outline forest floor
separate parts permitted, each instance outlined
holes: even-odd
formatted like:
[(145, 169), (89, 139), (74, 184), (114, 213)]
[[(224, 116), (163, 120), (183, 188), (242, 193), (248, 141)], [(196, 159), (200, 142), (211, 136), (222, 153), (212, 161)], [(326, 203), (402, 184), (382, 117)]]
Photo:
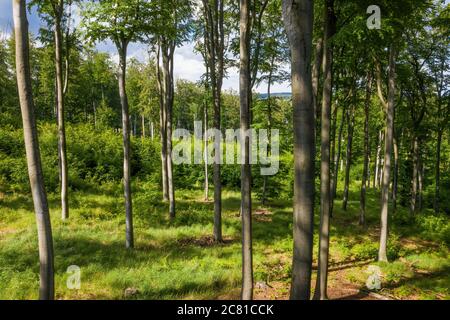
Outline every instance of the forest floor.
[[(239, 205), (239, 192), (225, 190), (223, 194), (223, 224), (224, 242), (216, 245), (211, 238), (213, 203), (204, 201), (202, 189), (177, 190), (177, 216), (173, 222), (167, 218), (167, 204), (160, 202), (161, 195), (156, 184), (140, 182), (134, 188), (133, 204), (135, 231), (135, 250), (125, 250), (124, 232), (125, 228), (122, 192), (118, 185), (108, 184), (96, 190), (73, 191), (70, 200), (70, 219), (64, 223), (60, 218), (58, 195), (49, 195), (55, 249), (56, 299), (238, 299), (240, 288), (241, 255)], [(425, 212), (413, 218), (405, 209), (399, 209), (390, 219), (389, 263), (376, 263), (378, 245), (379, 221), (378, 192), (370, 190), (368, 194), (367, 227), (358, 226), (359, 196), (356, 185), (347, 211), (341, 210), (341, 201), (336, 201), (331, 230), (330, 253), (329, 299), (450, 299), (450, 259), (449, 252), (450, 224), (448, 218)], [(38, 290), (38, 272), (39, 268), (36, 230), (31, 200), (28, 196), (0, 193), (0, 299), (36, 299)], [(287, 299), (289, 293), (292, 252), (292, 209), (290, 201), (275, 200), (263, 208), (255, 199), (253, 227), (255, 299)], [(71, 275), (67, 270), (70, 265), (80, 266), (81, 284), (80, 289), (69, 289), (66, 282)], [(377, 271), (382, 288), (369, 290), (366, 285), (367, 279)], [(315, 234), (313, 289), (315, 273), (318, 238)], [(316, 212), (315, 225), (317, 231), (319, 220)]]

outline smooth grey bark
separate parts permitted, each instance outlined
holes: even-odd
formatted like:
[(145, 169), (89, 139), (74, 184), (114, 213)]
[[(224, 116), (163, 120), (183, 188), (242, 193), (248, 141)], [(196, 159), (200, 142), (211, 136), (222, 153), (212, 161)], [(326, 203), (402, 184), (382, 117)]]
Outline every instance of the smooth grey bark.
[(417, 136), (416, 135), (413, 139), (413, 168), (412, 177), (411, 190), (410, 211), (412, 215), (417, 212), (418, 189), (419, 164), (419, 140)]
[(208, 125), (208, 112), (207, 101), (205, 101), (204, 104), (204, 172), (205, 176), (204, 187), (204, 197), (205, 201), (209, 201), (209, 187), (208, 166), (208, 139), (207, 135)]
[(347, 140), (346, 155), (345, 178), (344, 184), (343, 205), (343, 210), (346, 211), (347, 209), (349, 191), (350, 175), (350, 171), (352, 159), (352, 149), (353, 139), (355, 111), (354, 112), (355, 107), (354, 102), (356, 94), (352, 88), (352, 95), (353, 97), (350, 108), (347, 111)]
[(123, 173), (124, 193), (126, 220), (126, 248), (133, 248), (134, 245), (132, 210), (131, 179), (131, 167), (130, 144), (130, 122), (128, 100), (126, 90), (126, 78), (127, 54), (128, 40), (120, 39), (116, 44), (119, 54), (119, 76), (118, 74), (120, 100), (122, 109), (122, 124), (123, 146)]
[(321, 165), (320, 190), (321, 194), (320, 203), (320, 217), (319, 235), (318, 270), (314, 295), (314, 300), (327, 300), (327, 285), (328, 275), (330, 224), (331, 200), (330, 171), (330, 152), (331, 130), (331, 108), (333, 93), (333, 49), (330, 40), (333, 36), (335, 32), (336, 19), (334, 9), (334, 0), (326, 0), (325, 21), (323, 47), (324, 52), (323, 57), (324, 82), (323, 87), (321, 115)]
[(166, 126), (167, 128), (166, 119), (166, 107), (165, 99), (166, 101), (165, 87), (163, 83), (159, 61), (160, 61), (161, 52), (161, 48), (159, 42), (158, 42), (156, 50), (156, 61), (157, 85), (159, 94), (160, 114), (160, 127), (161, 149), (161, 159), (162, 187), (163, 201), (168, 201), (168, 182), (167, 167), (167, 141)]
[(40, 269), (40, 277), (39, 298), (42, 300), (49, 300), (54, 299), (54, 270), (53, 245), (52, 232), (49, 211), (42, 169), (35, 115), (32, 91), (31, 77), (29, 57), (29, 47), (28, 24), (26, 13), (26, 5), (25, 0), (12, 0), (13, 9), (16, 67), (16, 71), (18, 91), (23, 124), (23, 128), (27, 162), (28, 171), (36, 219), (38, 238)]
[[(60, 0), (57, 2), (52, 4), (54, 19), (54, 30), (55, 52), (56, 90), (56, 108), (58, 137), (58, 155), (60, 174), (61, 213), (63, 221), (69, 218), (68, 195), (68, 175), (67, 160), (66, 143), (64, 101), (64, 92), (67, 85), (63, 80), (63, 68), (62, 45), (62, 31), (61, 26), (64, 7), (64, 0)], [(66, 82), (68, 78), (66, 74)]]
[(163, 39), (161, 45), (162, 53), (163, 75), (163, 84), (165, 95), (166, 129), (166, 144), (167, 152), (166, 156), (167, 170), (167, 185), (169, 204), (169, 216), (171, 219), (175, 218), (175, 193), (173, 173), (172, 148), (172, 130), (174, 94), (173, 64), (173, 60), (175, 48), (173, 41), (167, 41), (167, 39)]
[[(314, 102), (315, 113), (314, 113), (317, 118), (321, 117), (319, 111), (320, 110), (319, 105), (320, 101), (319, 100), (319, 81), (321, 68), (323, 64), (324, 58), (324, 41), (321, 37), (317, 41), (315, 49), (315, 58), (314, 63), (312, 67), (312, 82)], [(325, 69), (325, 65), (323, 68)]]
[[(271, 93), (271, 87), (273, 75), (274, 64), (275, 56), (273, 55), (271, 59), (270, 66), (270, 71), (268, 76), (267, 95), (267, 106), (268, 124), (267, 122), (268, 127), (267, 129), (269, 134), (268, 135), (269, 142), (271, 138), (270, 133), (273, 125), (272, 122), (273, 122), (272, 117)], [(264, 175), (263, 179), (262, 204), (263, 205), (267, 204), (266, 203), (266, 196), (268, 181), (268, 176)], [(269, 157), (271, 152), (270, 147), (270, 145), (267, 149), (267, 151), (266, 156)]]
[(389, 55), (389, 75), (388, 96), (386, 112), (386, 122), (385, 145), (384, 164), (381, 195), (381, 217), (380, 240), (380, 244), (378, 256), (378, 261), (388, 261), (387, 256), (388, 223), (388, 216), (389, 210), (388, 206), (389, 200), (389, 189), (391, 165), (391, 156), (393, 145), (394, 121), (395, 86), (396, 84), (396, 49), (394, 44), (391, 43)]
[[(203, 6), (206, 25), (205, 39), (207, 63), (209, 67), (209, 73), (211, 84), (211, 88), (213, 100), (213, 123), (216, 130), (221, 130), (221, 95), (224, 67), (224, 43), (225, 39), (224, 34), (224, 5), (223, 0), (203, 0)], [(220, 164), (221, 160), (221, 152), (216, 152), (214, 156), (213, 173), (214, 195), (214, 239), (218, 242), (222, 241), (222, 195), (221, 168)], [(215, 139), (215, 151), (221, 150), (221, 140)]]
[(294, 245), (293, 254), (292, 277), (290, 299), (295, 300), (310, 300), (313, 239), (314, 193), (315, 186), (314, 179), (315, 139), (315, 132), (313, 96), (311, 70), (311, 59), (313, 24), (313, 0), (282, 0), (283, 19), (290, 46), (291, 52), (292, 97), (293, 111), (294, 151), (294, 201), (293, 224), (293, 237)]
[(369, 111), (371, 98), (372, 84), (372, 77), (370, 71), (367, 76), (366, 85), (366, 93), (364, 109), (365, 118), (364, 121), (364, 159), (362, 177), (360, 196), (360, 208), (359, 225), (365, 226), (366, 222), (366, 192), (368, 179), (369, 161), (369, 116), (370, 112)]
[(434, 209), (437, 214), (440, 212), (440, 174), (441, 152), (441, 147), (442, 143), (443, 129), (438, 129), (438, 132), (436, 149), (435, 180), (435, 186), (434, 205)]
[(334, 173), (333, 178), (331, 184), (332, 197), (331, 204), (331, 214), (332, 214), (334, 206), (334, 201), (336, 197), (337, 190), (337, 186), (339, 175), (339, 165), (341, 158), (342, 138), (343, 130), (345, 122), (346, 107), (344, 102), (342, 109), (341, 121), (340, 122), (338, 135), (337, 140), (338, 145), (337, 146), (337, 150), (335, 154), (334, 161)]
[[(241, 141), (241, 155), (244, 161), (241, 165), (241, 209), (242, 231), (242, 279), (241, 300), (253, 300), (253, 268), (252, 245), (252, 212), (251, 189), (250, 147), (250, 141), (245, 137), (245, 141)], [(243, 138), (246, 132), (250, 127), (250, 36), (249, 0), (240, 0), (240, 101), (240, 133)]]
[(400, 149), (399, 141), (399, 137), (396, 137), (394, 133), (393, 145), (394, 163), (393, 177), (392, 192), (392, 197), (393, 211), (395, 212), (397, 207), (397, 203), (398, 183), (399, 163), (399, 147)]
[(381, 150), (382, 144), (384, 140), (384, 134), (382, 130), (380, 130), (379, 133), (377, 148), (376, 159), (374, 173), (373, 187), (375, 188), (379, 188), (380, 184), (379, 185), (380, 180), (379, 178), (381, 174), (380, 175), (381, 169), (380, 171), (381, 161)]

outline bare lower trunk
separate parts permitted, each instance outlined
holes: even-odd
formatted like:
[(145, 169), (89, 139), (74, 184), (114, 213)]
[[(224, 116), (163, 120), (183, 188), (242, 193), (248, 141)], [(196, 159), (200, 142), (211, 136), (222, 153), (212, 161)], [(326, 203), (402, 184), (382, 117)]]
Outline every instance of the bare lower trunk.
[[(253, 300), (253, 270), (252, 247), (252, 212), (251, 189), (251, 171), (249, 159), (250, 155), (250, 141), (246, 137), (245, 141), (241, 141), (241, 153), (244, 158), (244, 162), (241, 166), (241, 208), (242, 230), (242, 285), (241, 296), (242, 300)], [(249, 59), (250, 47), (250, 41), (249, 0), (240, 0), (240, 131), (242, 138), (250, 126), (250, 63)]]
[(435, 190), (434, 209), (437, 214), (440, 212), (440, 171), (441, 153), (441, 149), (443, 130), (439, 129), (438, 132), (437, 142), (436, 149), (436, 165), (435, 171), (436, 169), (435, 180)]
[(65, 220), (69, 218), (68, 197), (68, 171), (67, 166), (66, 143), (64, 109), (64, 91), (62, 59), (62, 40), (61, 21), (63, 6), (63, 0), (61, 0), (58, 5), (55, 6), (55, 28), (54, 32), (55, 38), (55, 59), (56, 81), (57, 118), (58, 134), (58, 146), (60, 174), (61, 209), (62, 219)]
[(331, 205), (331, 213), (332, 215), (334, 204), (334, 200), (336, 197), (337, 190), (337, 186), (339, 174), (339, 167), (341, 155), (342, 137), (345, 120), (345, 118), (346, 108), (344, 104), (342, 108), (342, 113), (337, 141), (338, 143), (337, 150), (335, 154), (334, 163), (335, 168), (334, 169), (334, 173), (332, 182), (331, 187), (332, 196)]
[(324, 51), (324, 74), (325, 78), (323, 88), (321, 116), (321, 177), (320, 181), (321, 197), (321, 215), (320, 224), (318, 262), (318, 270), (315, 290), (314, 299), (328, 300), (327, 291), (329, 248), (330, 218), (331, 191), (330, 186), (330, 143), (331, 121), (331, 108), (333, 81), (332, 73), (333, 53), (332, 46), (329, 40), (335, 33), (335, 25), (334, 0), (326, 0)]
[(167, 139), (166, 126), (167, 128), (166, 119), (166, 99), (165, 86), (163, 85), (163, 81), (159, 64), (160, 62), (161, 47), (160, 47), (159, 42), (156, 51), (156, 62), (157, 84), (159, 94), (160, 114), (160, 127), (161, 149), (161, 161), (162, 187), (163, 201), (168, 201), (168, 186), (167, 179), (168, 181), (167, 168)]
[(315, 113), (315, 117), (320, 118), (319, 93), (319, 81), (321, 68), (323, 63), (324, 55), (324, 41), (321, 37), (317, 41), (315, 51), (315, 58), (314, 63), (312, 67), (312, 82), (314, 102)]
[(389, 56), (389, 80), (388, 97), (386, 115), (385, 151), (384, 158), (384, 166), (382, 184), (381, 207), (381, 217), (380, 240), (380, 244), (378, 258), (379, 261), (387, 261), (387, 250), (388, 228), (388, 215), (389, 191), (392, 147), (393, 143), (394, 121), (395, 86), (396, 70), (396, 50), (394, 44), (391, 44)]
[(374, 177), (373, 186), (375, 188), (379, 187), (379, 185), (378, 180), (379, 182), (380, 167), (381, 147), (383, 139), (383, 134), (381, 130), (380, 129), (378, 140), (376, 158), (374, 173)]
[(127, 48), (128, 42), (124, 39), (118, 48), (120, 61), (119, 64), (119, 90), (122, 109), (122, 123), (123, 145), (123, 173), (124, 193), (126, 217), (126, 248), (133, 248), (134, 246), (133, 228), (132, 209), (131, 183), (131, 168), (130, 145), (130, 122), (127, 96), (126, 91), (126, 64)]
[(349, 194), (350, 172), (351, 165), (352, 159), (352, 144), (353, 140), (354, 122), (354, 105), (348, 110), (347, 117), (347, 123), (348, 127), (347, 132), (347, 144), (346, 155), (345, 178), (344, 185), (343, 206), (343, 210), (347, 211), (348, 198)]
[(166, 156), (167, 164), (167, 186), (169, 202), (169, 216), (171, 219), (175, 218), (175, 194), (173, 174), (172, 147), (172, 131), (173, 109), (174, 88), (173, 77), (173, 53), (174, 47), (171, 45), (165, 44), (163, 51), (163, 74), (166, 97), (166, 141), (167, 152)]
[(208, 125), (208, 114), (207, 105), (205, 101), (204, 112), (204, 172), (205, 176), (204, 187), (204, 192), (205, 196), (204, 197), (205, 201), (208, 201), (209, 197), (209, 188), (208, 167), (208, 139), (207, 135)]
[(395, 213), (397, 206), (397, 201), (398, 181), (399, 161), (399, 149), (398, 140), (399, 139), (394, 136), (393, 144), (394, 158), (394, 169), (393, 174), (394, 174), (393, 179), (392, 192), (392, 196), (393, 210)]
[(292, 278), (290, 298), (294, 300), (310, 300), (313, 238), (314, 192), (315, 127), (311, 71), (310, 63), (312, 46), (313, 12), (313, 0), (283, 0), (282, 4), (284, 25), (288, 36), (291, 52), (292, 97), (293, 111), (294, 151), (294, 188), (293, 239), (294, 243), (292, 273)]
[(368, 178), (369, 162), (369, 113), (371, 94), (372, 84), (372, 80), (370, 72), (367, 77), (366, 92), (365, 104), (364, 109), (365, 114), (364, 131), (364, 160), (362, 177), (360, 199), (360, 210), (359, 225), (365, 226), (366, 220), (366, 191)]
[(419, 141), (417, 136), (415, 136), (413, 140), (413, 169), (412, 176), (411, 191), (410, 210), (411, 214), (412, 214), (416, 213), (417, 209), (418, 187), (419, 164)]
[(26, 14), (26, 5), (25, 0), (13, 0), (14, 33), (15, 37), (15, 49), (18, 92), (23, 123), (23, 128), (27, 162), (28, 171), (36, 219), (37, 227), (39, 251), (40, 273), (39, 299), (46, 300), (54, 299), (54, 280), (53, 247), (52, 232), (49, 211), (42, 170), (33, 100), (29, 59), (29, 48), (28, 25)]

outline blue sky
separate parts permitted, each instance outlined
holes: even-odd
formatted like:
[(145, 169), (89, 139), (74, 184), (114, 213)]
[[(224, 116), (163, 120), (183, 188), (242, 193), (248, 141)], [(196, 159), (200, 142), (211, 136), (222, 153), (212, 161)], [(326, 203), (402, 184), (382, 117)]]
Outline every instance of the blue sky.
[[(174, 70), (176, 79), (184, 79), (197, 82), (205, 71), (201, 56), (193, 52), (194, 43), (187, 43), (176, 49), (174, 60)], [(0, 0), (0, 32), (10, 34), (13, 25), (12, 10), (12, 0)], [(238, 91), (239, 87), (239, 73), (237, 69), (229, 69), (227, 79), (224, 79), (223, 90), (232, 90)], [(146, 46), (141, 44), (130, 44), (128, 52), (128, 57), (134, 57), (140, 60), (144, 60), (148, 58)], [(28, 13), (29, 29), (32, 34), (37, 34), (41, 23), (35, 9)], [(97, 43), (97, 50), (108, 52), (114, 61), (118, 61), (116, 50), (113, 44), (109, 42)], [(289, 85), (286, 83), (282, 84), (272, 85), (272, 92), (281, 92), (290, 91)], [(259, 88), (255, 89), (259, 92), (266, 92), (266, 84), (261, 84)]]

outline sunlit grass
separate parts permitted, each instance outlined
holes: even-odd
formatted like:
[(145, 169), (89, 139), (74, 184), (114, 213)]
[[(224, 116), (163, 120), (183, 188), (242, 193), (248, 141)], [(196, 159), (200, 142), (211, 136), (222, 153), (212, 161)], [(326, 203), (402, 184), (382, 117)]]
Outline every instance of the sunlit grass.
[[(177, 190), (177, 217), (173, 222), (168, 218), (167, 204), (162, 202), (158, 186), (148, 182), (134, 185), (134, 198), (135, 250), (125, 250), (125, 224), (121, 187), (110, 183), (95, 190), (71, 192), (71, 208), (69, 221), (61, 222), (57, 195), (49, 195), (55, 250), (56, 294), (58, 299), (202, 299), (227, 298), (240, 287), (241, 258), (239, 205), (241, 197), (237, 191), (223, 190), (223, 225), (225, 244), (214, 244), (211, 239), (213, 227), (213, 202), (204, 202), (202, 189)], [(392, 263), (379, 264), (383, 272), (383, 292), (398, 298), (449, 299), (449, 273), (450, 263), (447, 245), (441, 231), (448, 227), (448, 220), (422, 219), (405, 225), (396, 217), (392, 222), (389, 250)], [(36, 231), (31, 199), (22, 195), (7, 194), (0, 201), (0, 299), (37, 299), (39, 269)], [(378, 247), (378, 193), (370, 190), (368, 194), (368, 224), (366, 228), (358, 226), (359, 205), (356, 186), (347, 211), (342, 210), (341, 201), (336, 201), (331, 231), (330, 268), (344, 264), (350, 265), (344, 269), (346, 281), (363, 287), (367, 276), (365, 272), (368, 263), (375, 263)], [(262, 208), (256, 200), (254, 206), (254, 267), (255, 281), (280, 282), (286, 284), (279, 290), (287, 292), (290, 280), (292, 241), (292, 212), (290, 200), (278, 200), (275, 205)], [(81, 267), (81, 290), (67, 289), (67, 269), (71, 264)], [(431, 223), (439, 231), (435, 234), (421, 235)], [(330, 278), (330, 285), (337, 283), (332, 270)], [(314, 223), (317, 229), (319, 220), (317, 215)], [(133, 289), (133, 294), (126, 294), (126, 289)], [(317, 234), (314, 241), (317, 247), (318, 240)], [(317, 248), (314, 253), (316, 266)]]

